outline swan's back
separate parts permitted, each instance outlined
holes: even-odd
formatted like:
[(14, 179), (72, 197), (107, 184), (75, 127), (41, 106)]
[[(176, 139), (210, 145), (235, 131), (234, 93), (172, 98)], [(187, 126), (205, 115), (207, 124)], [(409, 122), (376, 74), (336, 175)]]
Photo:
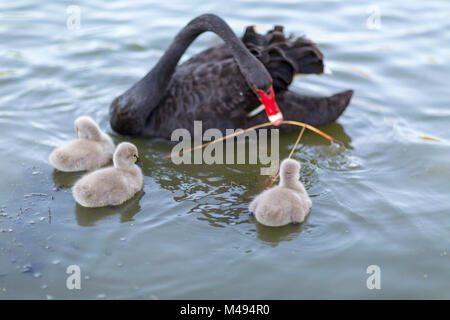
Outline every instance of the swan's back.
[(96, 169), (105, 165), (111, 160), (115, 147), (111, 138), (101, 130), (96, 122), (90, 116), (79, 116), (74, 122), (74, 127), (77, 133), (78, 138), (70, 141), (55, 149), (49, 156), (50, 163), (58, 170), (68, 172), (90, 170)]
[(58, 170), (68, 172), (76, 171), (93, 170), (98, 168), (106, 164), (111, 160), (114, 150), (114, 146), (112, 142), (107, 140), (103, 141), (95, 141), (87, 139), (76, 139), (68, 142), (55, 150), (50, 154), (49, 159), (50, 163)]
[(282, 226), (291, 223), (299, 223), (303, 222), (310, 211), (311, 207), (311, 202), (309, 197), (291, 189), (278, 186), (268, 189), (256, 197), (250, 205), (249, 210), (254, 213), (256, 220), (262, 224), (269, 226)]
[(297, 160), (287, 158), (283, 160), (280, 165), (280, 184), (270, 189), (266, 190), (256, 197), (251, 203), (249, 207), (250, 212), (254, 213), (257, 220), (261, 223), (268, 226), (282, 226), (291, 223), (299, 223), (303, 222), (310, 211), (312, 203), (305, 189), (299, 180), (301, 165)]
[(143, 186), (143, 181), (142, 174), (139, 167), (132, 171), (121, 170), (113, 167), (100, 169), (82, 177), (73, 187), (73, 195), (76, 201), (83, 206), (88, 207), (101, 207), (110, 205), (114, 206), (122, 204), (136, 194)]

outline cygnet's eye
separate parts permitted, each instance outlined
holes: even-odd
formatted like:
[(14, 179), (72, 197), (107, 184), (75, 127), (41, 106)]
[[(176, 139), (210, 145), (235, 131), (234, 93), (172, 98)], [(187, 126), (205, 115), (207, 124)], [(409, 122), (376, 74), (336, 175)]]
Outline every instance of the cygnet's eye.
[(135, 163), (136, 165), (142, 168), (142, 163), (139, 158), (136, 154), (134, 154), (135, 160), (136, 158)]

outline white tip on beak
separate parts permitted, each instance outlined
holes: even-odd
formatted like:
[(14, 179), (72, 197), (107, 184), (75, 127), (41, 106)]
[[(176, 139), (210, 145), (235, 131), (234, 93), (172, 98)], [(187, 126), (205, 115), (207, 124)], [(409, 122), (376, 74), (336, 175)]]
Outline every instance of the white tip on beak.
[(270, 122), (271, 122), (273, 126), (274, 125), (276, 126), (280, 125), (283, 120), (283, 116), (282, 116), (281, 112), (279, 112), (276, 114), (268, 117)]
[(322, 73), (329, 75), (333, 74), (332, 70), (326, 65), (324, 67), (324, 72)]

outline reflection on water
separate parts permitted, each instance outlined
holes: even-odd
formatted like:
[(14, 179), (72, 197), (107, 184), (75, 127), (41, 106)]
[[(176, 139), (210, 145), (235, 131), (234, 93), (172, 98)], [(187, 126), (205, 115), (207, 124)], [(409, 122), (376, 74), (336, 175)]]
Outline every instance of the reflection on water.
[[(331, 2), (327, 1), (260, 1), (256, 10), (253, 1), (232, 1), (225, 8), (221, 1), (167, 2), (153, 1), (136, 3), (114, 0), (105, 5), (98, 1), (78, 1), (82, 11), (81, 30), (66, 30), (65, 4), (53, 2), (35, 4), (28, 0), (1, 4), (0, 45), (0, 212), (0, 298), (162, 298), (311, 298), (449, 298), (448, 272), (450, 222), (448, 196), (450, 189), (448, 126), (450, 115), (448, 108), (449, 4), (445, 0), (424, 4), (418, 1), (408, 4), (381, 2), (381, 30), (368, 30), (366, 25), (368, 1)], [(265, 177), (260, 175), (260, 165), (176, 165), (161, 156), (168, 155), (175, 144), (164, 140), (123, 137), (114, 133), (109, 126), (108, 108), (111, 101), (147, 72), (154, 65), (178, 30), (191, 18), (205, 12), (219, 13), (239, 35), (250, 23), (265, 28), (282, 23), (287, 33), (305, 34), (318, 43), (333, 74), (296, 79), (291, 86), (292, 91), (323, 97), (347, 89), (356, 90), (351, 105), (337, 122), (320, 129), (346, 144), (344, 148), (335, 146), (314, 133), (306, 132), (293, 156), (302, 162), (301, 178), (313, 201), (312, 212), (303, 224), (276, 228), (260, 226), (248, 213), (248, 204), (261, 190)], [(65, 173), (54, 170), (46, 160), (52, 149), (75, 136), (73, 120), (83, 114), (91, 115), (116, 143), (130, 141), (137, 145), (144, 167), (144, 190), (121, 206), (96, 209), (81, 208), (74, 202), (70, 187), (85, 173)], [(65, 289), (66, 267), (72, 264), (80, 265), (83, 275), (82, 290), (76, 292)], [(376, 292), (365, 287), (367, 265), (378, 264), (382, 273), (383, 289)], [(196, 40), (183, 59), (221, 41), (213, 35), (205, 34)], [(297, 131), (280, 135), (280, 157), (286, 158), (298, 135)]]
[(59, 190), (60, 189), (68, 189), (72, 188), (76, 181), (82, 177), (85, 173), (86, 172), (63, 172), (55, 169), (53, 172), (52, 176), (55, 187), (55, 189)]
[(252, 223), (255, 223), (258, 240), (259, 239), (263, 241), (274, 247), (279, 246), (280, 242), (287, 241), (291, 241), (297, 237), (306, 227), (307, 221), (301, 224), (293, 225), (289, 225), (277, 228), (273, 227), (268, 227), (257, 223), (256, 219), (252, 219)]
[(77, 204), (75, 212), (77, 222), (79, 226), (92, 226), (96, 224), (96, 222), (113, 215), (120, 215), (120, 223), (126, 222), (133, 221), (135, 215), (141, 211), (141, 207), (139, 204), (140, 199), (144, 196), (145, 192), (140, 191), (131, 199), (123, 204), (119, 206), (114, 207), (92, 208), (86, 208), (81, 206)]

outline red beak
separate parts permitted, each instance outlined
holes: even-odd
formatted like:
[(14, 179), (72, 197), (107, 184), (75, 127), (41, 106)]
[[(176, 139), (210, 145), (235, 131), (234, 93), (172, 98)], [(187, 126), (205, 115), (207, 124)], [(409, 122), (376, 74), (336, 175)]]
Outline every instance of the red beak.
[(267, 96), (266, 92), (255, 87), (254, 87), (260, 96), (260, 100), (263, 105), (265, 106), (265, 110), (269, 119), (269, 120), (272, 124), (276, 126), (280, 125), (283, 120), (283, 116), (276, 103), (274, 93), (273, 87), (271, 84), (270, 90), (270, 94), (268, 95)]

